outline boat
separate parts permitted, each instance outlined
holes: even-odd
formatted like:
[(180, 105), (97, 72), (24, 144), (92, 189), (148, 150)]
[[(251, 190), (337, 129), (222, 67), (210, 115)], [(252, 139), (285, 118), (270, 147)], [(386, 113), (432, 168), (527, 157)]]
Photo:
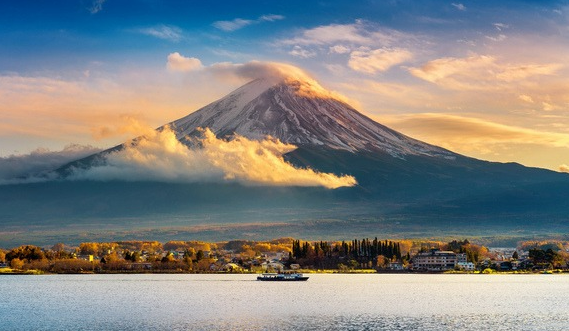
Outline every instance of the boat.
[(305, 276), (302, 275), (304, 274), (296, 273), (265, 273), (257, 277), (258, 282), (259, 281), (304, 281), (308, 280), (309, 277)]

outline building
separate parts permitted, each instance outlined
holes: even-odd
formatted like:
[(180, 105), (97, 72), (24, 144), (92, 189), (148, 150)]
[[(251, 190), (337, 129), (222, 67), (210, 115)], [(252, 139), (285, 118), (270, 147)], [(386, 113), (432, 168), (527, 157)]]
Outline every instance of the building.
[(441, 251), (436, 249), (432, 249), (431, 251), (418, 253), (413, 259), (413, 270), (438, 271), (453, 270), (459, 261), (459, 255), (461, 262), (466, 262), (466, 255), (464, 254), (457, 254), (451, 251)]
[(388, 269), (391, 270), (395, 270), (400, 271), (404, 270), (404, 266), (403, 263), (399, 262), (390, 262), (388, 265)]

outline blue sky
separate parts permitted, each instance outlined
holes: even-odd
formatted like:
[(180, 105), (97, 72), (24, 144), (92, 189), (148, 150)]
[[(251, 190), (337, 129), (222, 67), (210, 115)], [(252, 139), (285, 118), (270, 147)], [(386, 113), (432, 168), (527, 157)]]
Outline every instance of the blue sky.
[(284, 62), (305, 70), (325, 87), (345, 95), (356, 108), (378, 121), (419, 139), (468, 155), (484, 159), (515, 162), (557, 170), (568, 170), (569, 156), (569, 1), (261, 1), (234, 2), (83, 0), (79, 1), (5, 1), (0, 15), (0, 156), (29, 153), (40, 147), (55, 151), (75, 143), (103, 148), (120, 142), (135, 134), (130, 130), (120, 130), (122, 123), (130, 123), (133, 118), (154, 127), (181, 117), (222, 96), (246, 81), (237, 77), (219, 77), (210, 70), (220, 63), (243, 64), (252, 61)]

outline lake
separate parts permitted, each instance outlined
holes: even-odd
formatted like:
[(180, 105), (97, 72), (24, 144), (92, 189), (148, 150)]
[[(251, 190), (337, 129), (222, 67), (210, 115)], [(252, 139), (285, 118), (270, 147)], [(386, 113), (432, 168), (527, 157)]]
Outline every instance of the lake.
[(310, 274), (308, 282), (258, 282), (255, 275), (192, 275), (139, 274), (135, 275), (82, 275), (0, 276), (0, 330), (7, 330), (558, 330), (569, 329), (569, 275), (463, 275), (383, 274)]

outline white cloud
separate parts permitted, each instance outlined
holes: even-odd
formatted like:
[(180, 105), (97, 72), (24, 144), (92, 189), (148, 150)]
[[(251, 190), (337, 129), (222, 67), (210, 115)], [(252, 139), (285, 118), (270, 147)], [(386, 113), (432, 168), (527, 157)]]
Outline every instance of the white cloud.
[(346, 47), (351, 46), (357, 47), (361, 46), (372, 47), (390, 47), (396, 44), (417, 40), (414, 36), (395, 30), (382, 27), (376, 25), (362, 20), (356, 20), (356, 22), (351, 24), (333, 24), (320, 26), (309, 29), (301, 30), (296, 37), (282, 40), (277, 44), (286, 45), (298, 45), (305, 46), (312, 45), (317, 46), (328, 45), (332, 46), (340, 44)]
[(493, 26), (497, 29), (495, 30), (501, 31), (505, 29), (508, 29), (509, 27), (509, 25), (501, 23), (494, 23)]
[(329, 52), (331, 53), (342, 54), (346, 54), (351, 52), (351, 50), (350, 48), (343, 45), (335, 45), (329, 47)]
[(268, 14), (270, 15), (263, 15), (259, 17), (259, 18), (255, 20), (238, 18), (228, 21), (217, 21), (211, 24), (217, 28), (224, 31), (229, 32), (235, 31), (250, 25), (255, 24), (266, 22), (273, 22), (279, 20), (283, 20), (285, 17), (281, 15)]
[(227, 62), (221, 63), (216, 63), (208, 67), (204, 68), (206, 72), (210, 72), (220, 79), (227, 81), (238, 81), (241, 83), (248, 82), (258, 78), (270, 79), (277, 83), (284, 80), (294, 83), (297, 94), (307, 97), (333, 98), (348, 103), (353, 103), (346, 97), (336, 92), (325, 89), (315, 80), (303, 70), (290, 64), (274, 62), (251, 61), (246, 63), (236, 64)]
[(507, 36), (503, 34), (500, 34), (496, 36), (484, 36), (488, 39), (495, 42), (499, 42), (503, 41), (507, 39)]
[(73, 144), (66, 146), (62, 151), (50, 151), (49, 149), (39, 148), (28, 154), (20, 155), (12, 155), (5, 157), (0, 157), (0, 184), (5, 184), (23, 182), (31, 182), (47, 180), (47, 173), (54, 170), (67, 163), (87, 156), (98, 152), (101, 150), (90, 146), (85, 146)]
[(201, 148), (190, 148), (177, 140), (174, 132), (168, 128), (161, 131), (150, 130), (134, 144), (127, 145), (123, 150), (106, 155), (107, 164), (86, 170), (76, 169), (72, 179), (109, 180), (127, 180), (131, 181), (150, 180), (185, 182), (237, 182), (247, 185), (292, 186), (321, 186), (332, 189), (344, 186), (352, 186), (357, 183), (353, 177), (322, 173), (309, 169), (296, 168), (284, 160), (283, 155), (296, 149), (296, 147), (270, 138), (260, 141), (250, 140), (239, 136), (229, 141), (219, 139), (210, 131), (206, 129), (198, 144)]
[(88, 8), (88, 9), (91, 14), (95, 14), (99, 12), (103, 9), (102, 7), (106, 0), (94, 0), (90, 8)]
[(404, 62), (412, 58), (412, 53), (404, 49), (396, 49), (378, 49), (372, 50), (366, 49), (362, 49), (352, 52), (348, 63), (349, 67), (356, 71), (373, 74), (379, 71), (382, 72), (387, 70), (393, 66)]
[(254, 20), (248, 20), (237, 18), (236, 19), (229, 21), (217, 21), (213, 23), (213, 26), (221, 30), (230, 32), (233, 31), (240, 29), (248, 25), (253, 24)]
[(457, 9), (461, 11), (466, 11), (467, 8), (461, 3), (452, 3), (452, 7), (453, 6)]
[(172, 71), (176, 71), (187, 72), (198, 70), (202, 68), (203, 66), (200, 60), (196, 58), (192, 57), (183, 57), (179, 52), (175, 52), (168, 55), (167, 64), (167, 68)]
[(258, 21), (264, 21), (271, 22), (279, 20), (281, 20), (285, 19), (285, 17), (281, 15), (278, 15), (270, 14), (268, 15), (263, 15), (260, 17), (259, 17)]
[(152, 27), (139, 29), (138, 28), (137, 32), (147, 35), (155, 37), (160, 39), (167, 40), (174, 42), (179, 42), (182, 37), (182, 30), (176, 26), (160, 25)]
[(302, 58), (310, 58), (316, 56), (316, 52), (307, 50), (299, 46), (294, 46), (292, 50), (288, 53), (291, 55)]

